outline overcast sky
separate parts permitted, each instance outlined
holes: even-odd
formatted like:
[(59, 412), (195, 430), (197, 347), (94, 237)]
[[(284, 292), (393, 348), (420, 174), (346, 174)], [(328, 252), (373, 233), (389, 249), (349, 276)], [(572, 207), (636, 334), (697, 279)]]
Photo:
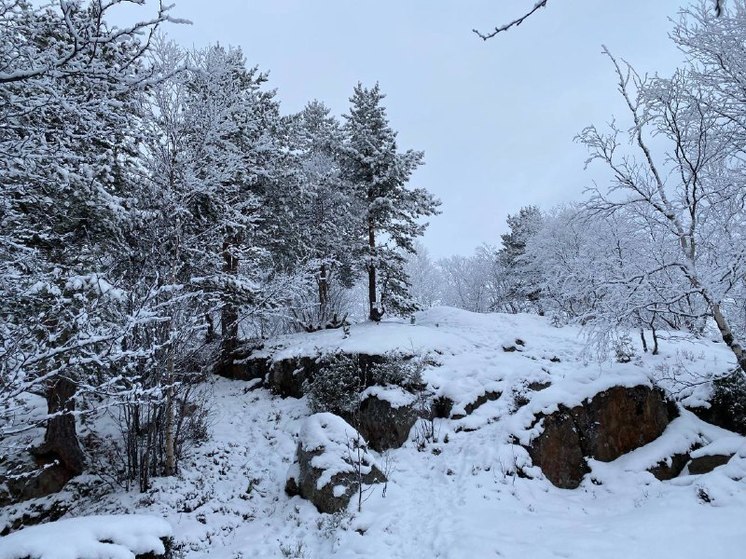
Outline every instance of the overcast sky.
[(382, 0), (364, 2), (345, 0), (176, 0), (173, 15), (193, 20), (193, 25), (169, 25), (166, 32), (181, 45), (200, 47), (216, 42), (241, 46), (249, 64), (270, 72), (270, 86), (277, 89), (284, 113), (299, 111), (310, 98), (324, 101), (338, 116), (346, 111), (354, 83), (381, 83), (391, 124), (399, 133), (400, 148), (424, 149), (426, 165), (414, 175), (413, 184), (427, 188), (442, 200), (442, 215), (433, 218), (424, 242), (434, 257), (468, 253), (483, 242), (498, 244), (507, 215), (530, 203), (544, 207), (579, 198), (594, 174), (583, 171), (586, 150), (572, 139), (586, 124), (607, 122), (613, 114), (622, 114), (611, 66), (601, 53), (602, 43), (643, 71), (668, 73), (681, 58), (667, 37), (673, 18), (686, 0), (555, 0), (520, 27), (484, 43), (470, 31), (474, 26), (484, 30), (517, 16), (535, 0)]

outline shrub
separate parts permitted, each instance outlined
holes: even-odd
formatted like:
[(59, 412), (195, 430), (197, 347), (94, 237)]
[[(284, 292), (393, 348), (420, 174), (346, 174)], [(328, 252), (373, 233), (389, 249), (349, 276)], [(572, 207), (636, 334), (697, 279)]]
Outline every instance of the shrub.
[(724, 427), (746, 435), (746, 380), (743, 373), (739, 370), (733, 374), (713, 381), (713, 397), (711, 403), (713, 409), (718, 411), (724, 417), (720, 420)]
[(305, 391), (308, 395), (309, 406), (314, 413), (323, 412), (329, 412), (339, 415), (346, 415), (355, 411), (359, 403), (359, 395), (362, 389), (361, 372), (356, 358), (340, 353), (325, 358), (323, 363), (313, 380), (306, 384)]

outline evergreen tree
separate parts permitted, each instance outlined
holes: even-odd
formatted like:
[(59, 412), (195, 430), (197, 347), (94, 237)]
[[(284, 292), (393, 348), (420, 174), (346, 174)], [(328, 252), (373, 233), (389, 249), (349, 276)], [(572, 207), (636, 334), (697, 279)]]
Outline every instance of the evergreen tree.
[[(147, 46), (139, 36), (169, 18), (163, 10), (154, 20), (123, 29), (110, 29), (105, 22), (106, 12), (122, 1), (92, 3), (85, 8), (80, 2), (63, 2), (57, 7), (35, 7), (30, 2), (0, 2), (3, 24), (0, 52), (0, 171), (3, 187), (0, 193), (0, 340), (0, 409), (24, 391), (40, 392), (47, 400), (49, 413), (44, 444), (35, 452), (42, 462), (55, 460), (72, 475), (83, 470), (83, 455), (76, 436), (74, 411), (76, 399), (106, 382), (119, 355), (117, 342), (123, 329), (117, 309), (125, 294), (119, 289), (115, 266), (126, 255), (124, 235), (134, 216), (130, 177), (136, 165), (140, 95), (146, 84), (156, 82), (158, 77), (142, 63)], [(13, 410), (5, 406), (0, 415)]]
[(436, 215), (439, 202), (423, 188), (408, 189), (407, 184), (413, 172), (422, 164), (423, 152), (409, 150), (401, 154), (398, 150), (395, 131), (390, 127), (385, 109), (381, 104), (385, 96), (377, 84), (369, 90), (358, 83), (350, 100), (351, 107), (344, 126), (346, 138), (343, 147), (343, 166), (345, 177), (351, 184), (362, 207), (361, 241), (357, 252), (364, 260), (364, 267), (368, 277), (369, 319), (380, 322), (387, 308), (396, 313), (407, 314), (417, 308), (409, 293), (409, 284), (405, 268), (406, 261), (405, 254), (414, 252), (414, 240), (423, 234), (427, 224), (420, 222), (421, 217)]
[(530, 310), (536, 310), (541, 313), (543, 312), (539, 303), (540, 296), (537, 277), (526, 264), (525, 258), (526, 248), (529, 241), (541, 229), (543, 217), (539, 209), (535, 206), (528, 206), (520, 209), (518, 214), (508, 216), (507, 221), (510, 231), (505, 234), (501, 235), (502, 247), (498, 252), (498, 261), (507, 284), (505, 292), (505, 297), (510, 308), (515, 312)]

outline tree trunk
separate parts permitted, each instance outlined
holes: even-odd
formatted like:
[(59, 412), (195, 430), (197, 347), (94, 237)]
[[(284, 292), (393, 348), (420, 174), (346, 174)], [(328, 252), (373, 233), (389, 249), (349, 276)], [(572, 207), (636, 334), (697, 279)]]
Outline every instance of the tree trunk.
[(319, 275), (318, 287), (319, 299), (320, 316), (324, 316), (325, 309), (328, 302), (328, 294), (329, 290), (328, 273), (326, 264), (321, 264)]
[(375, 232), (375, 227), (370, 219), (368, 223), (369, 251), (370, 260), (368, 264), (368, 287), (369, 309), (369, 319), (376, 322), (380, 321), (383, 315), (383, 311), (377, 301), (376, 286), (376, 267), (373, 261), (375, 256), (376, 249)]
[(644, 329), (640, 328), (640, 335), (643, 349), (646, 354), (648, 352), (648, 348), (646, 340), (645, 335)]
[(78, 475), (83, 472), (85, 459), (77, 437), (74, 410), (75, 412), (75, 403), (74, 398), (77, 388), (76, 384), (68, 378), (61, 377), (51, 382), (47, 387), (45, 396), (50, 417), (47, 421), (44, 442), (31, 452), (38, 458), (45, 461), (57, 460), (71, 475)]
[[(234, 351), (238, 348), (238, 321), (239, 317), (238, 308), (231, 294), (227, 294), (223, 293), (224, 300), (221, 312), (221, 332), (222, 336), (221, 351), (221, 361), (226, 364), (232, 361)], [(223, 244), (223, 272), (230, 276), (237, 276), (238, 270), (238, 259), (234, 252), (237, 243), (235, 238), (227, 238)]]
[(174, 417), (173, 387), (169, 385), (173, 383), (174, 375), (174, 365), (173, 348), (170, 349), (168, 362), (169, 376), (168, 380), (169, 386), (166, 392), (166, 398), (164, 436), (165, 456), (164, 465), (164, 473), (167, 477), (176, 474), (175, 455)]
[(727, 320), (722, 313), (719, 305), (715, 303), (711, 303), (711, 310), (717, 326), (724, 342), (733, 353), (742, 372), (746, 375), (746, 352), (741, 344), (735, 338)]

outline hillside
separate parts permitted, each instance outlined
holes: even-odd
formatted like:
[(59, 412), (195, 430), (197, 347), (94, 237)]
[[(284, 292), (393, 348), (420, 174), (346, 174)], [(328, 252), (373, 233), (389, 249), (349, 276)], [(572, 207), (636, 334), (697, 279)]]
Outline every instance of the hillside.
[[(341, 329), (283, 337), (268, 343), (263, 352), (275, 360), (340, 350), (351, 353), (379, 354), (395, 350), (433, 357), (424, 374), (430, 394), (453, 400), (452, 417), (461, 417), (469, 403), (488, 393), (493, 396), (460, 419), (434, 418), (430, 434), (421, 419), (403, 447), (375, 456), (390, 472), (384, 498), (380, 484), (367, 493), (360, 513), (351, 502), (347, 513), (321, 514), (306, 499), (286, 496), (283, 489), (303, 421), (310, 413), (305, 399), (281, 398), (249, 382), (216, 378), (211, 381), (211, 439), (191, 451), (177, 477), (156, 479), (153, 489), (144, 494), (114, 488), (92, 476), (74, 479), (60, 495), (3, 509), (0, 518), (5, 524), (42, 503), (71, 507), (66, 516), (135, 512), (164, 517), (174, 528), (176, 547), (185, 558), (296, 557), (441, 557), (572, 558), (659, 557), (694, 558), (732, 555), (746, 543), (742, 520), (746, 512), (746, 447), (739, 436), (703, 422), (683, 408), (659, 439), (612, 462), (589, 461), (591, 472), (575, 490), (557, 489), (531, 462), (524, 446), (541, 431), (534, 416), (554, 412), (560, 404), (571, 407), (612, 386), (648, 385), (663, 376), (669, 391), (678, 390), (670, 380), (672, 370), (688, 375), (683, 381), (727, 370), (733, 364), (723, 345), (681, 336), (663, 340), (658, 357), (638, 352), (630, 363), (596, 362), (583, 352), (585, 343), (576, 327), (554, 328), (544, 318), (526, 315), (480, 315), (449, 308), (438, 308), (417, 314), (415, 324), (394, 321), (353, 326), (345, 339)], [(736, 453), (727, 465), (704, 475), (683, 475), (662, 483), (646, 470), (659, 460), (690, 447), (694, 441)], [(696, 391), (675, 392), (679, 401), (707, 397), (705, 384)], [(541, 390), (527, 388), (540, 382)]]

